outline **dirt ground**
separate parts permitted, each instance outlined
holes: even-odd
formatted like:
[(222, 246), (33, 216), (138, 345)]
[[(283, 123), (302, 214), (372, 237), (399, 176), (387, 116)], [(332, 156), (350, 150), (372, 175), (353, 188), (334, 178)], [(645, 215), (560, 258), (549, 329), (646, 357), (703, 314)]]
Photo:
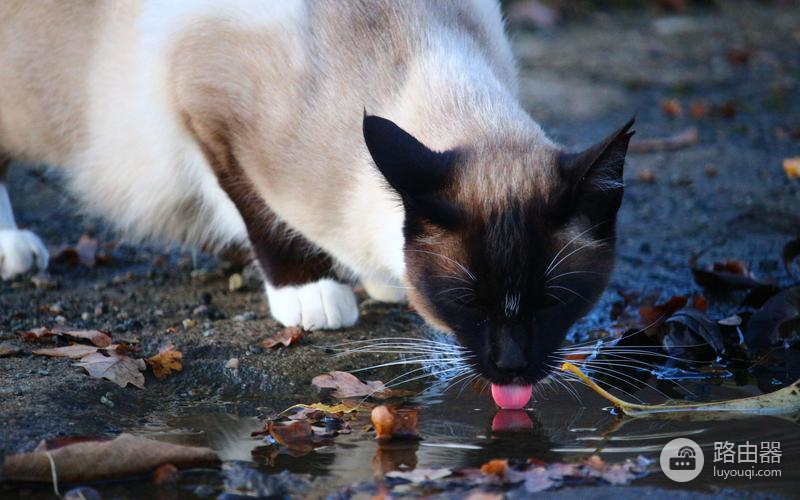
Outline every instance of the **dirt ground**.
[[(514, 32), (515, 45), (520, 61), (523, 99), (528, 110), (556, 140), (575, 148), (597, 140), (636, 114), (636, 139), (662, 138), (696, 126), (699, 142), (675, 151), (630, 155), (626, 173), (626, 193), (619, 226), (619, 256), (614, 281), (595, 313), (577, 327), (578, 333), (607, 320), (610, 306), (619, 290), (663, 290), (665, 294), (696, 291), (687, 263), (692, 253), (710, 247), (703, 259), (736, 258), (749, 262), (757, 274), (785, 281), (779, 249), (800, 231), (800, 184), (787, 178), (781, 167), (782, 160), (800, 153), (800, 8), (773, 10), (746, 2), (720, 2), (728, 7), (672, 15), (647, 12), (600, 14), (545, 30)], [(300, 347), (265, 352), (256, 344), (279, 327), (270, 317), (258, 282), (247, 271), (244, 288), (230, 292), (227, 278), (239, 268), (203, 254), (117, 243), (119, 238), (101, 221), (80, 216), (74, 200), (54, 173), (38, 167), (13, 169), (10, 187), (19, 223), (37, 232), (53, 248), (75, 243), (84, 232), (95, 232), (111, 257), (107, 264), (90, 269), (55, 262), (49, 271), (56, 288), (38, 288), (28, 279), (0, 283), (0, 346), (12, 349), (12, 355), (0, 358), (0, 454), (29, 449), (44, 437), (115, 432), (141, 423), (154, 415), (191, 403), (243, 412), (256, 412), (310, 392), (310, 378), (325, 371), (373, 364), (374, 357), (336, 358), (324, 345), (367, 337), (420, 335), (421, 321), (404, 307), (364, 302), (360, 325), (347, 331), (309, 334)], [(109, 330), (115, 339), (137, 342), (141, 355), (150, 356), (169, 341), (184, 353), (184, 371), (161, 382), (148, 375), (146, 389), (120, 388), (110, 382), (90, 378), (69, 361), (31, 355), (32, 345), (19, 341), (16, 331), (61, 323), (77, 327)], [(673, 118), (661, 108), (666, 99), (676, 99), (683, 111)], [(225, 368), (231, 358), (239, 359), (238, 369)], [(701, 103), (710, 109), (701, 118)]]

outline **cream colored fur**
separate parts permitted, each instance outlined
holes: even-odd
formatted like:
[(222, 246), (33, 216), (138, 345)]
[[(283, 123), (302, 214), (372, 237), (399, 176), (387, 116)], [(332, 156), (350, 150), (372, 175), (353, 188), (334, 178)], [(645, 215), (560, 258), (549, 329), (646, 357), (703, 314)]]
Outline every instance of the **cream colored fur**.
[[(237, 158), (253, 187), (283, 222), (325, 251), (380, 298), (394, 298), (405, 277), (401, 205), (369, 160), (361, 133), (362, 110), (392, 119), (432, 148), (443, 149), (471, 143), (547, 141), (516, 101), (516, 72), (495, 0), (283, 0), (279, 1), (145, 0), (88, 1), (68, 0), (6, 0), (0, 4), (0, 154), (27, 161), (42, 162), (61, 168), (73, 189), (89, 211), (105, 217), (132, 239), (153, 238), (171, 243), (208, 248), (248, 244), (246, 226), (231, 200), (225, 194), (186, 124), (185, 116), (215, 125), (223, 122), (235, 137)], [(267, 289), (274, 315), (283, 322), (315, 329), (352, 325), (358, 313), (351, 291), (331, 281), (303, 290)], [(20, 253), (0, 245), (0, 252)]]

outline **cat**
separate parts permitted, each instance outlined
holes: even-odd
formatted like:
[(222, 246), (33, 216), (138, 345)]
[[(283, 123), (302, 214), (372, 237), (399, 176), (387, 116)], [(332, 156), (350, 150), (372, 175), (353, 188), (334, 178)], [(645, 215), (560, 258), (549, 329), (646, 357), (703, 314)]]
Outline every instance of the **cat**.
[[(11, 160), (46, 163), (60, 169), (74, 193), (90, 213), (102, 215), (131, 240), (153, 239), (214, 250), (235, 246), (250, 248), (263, 272), (270, 312), (281, 324), (313, 330), (346, 328), (357, 321), (359, 309), (351, 284), (360, 280), (369, 295), (382, 301), (408, 301), (430, 325), (455, 336), (467, 351), (475, 371), (497, 384), (532, 383), (548, 375), (553, 355), (571, 325), (591, 308), (607, 284), (613, 266), (616, 216), (623, 197), (622, 175), (632, 121), (585, 151), (570, 154), (551, 141), (519, 103), (516, 67), (496, 0), (283, 0), (277, 3), (252, 0), (123, 0), (107, 2), (5, 0), (0, 7), (0, 181)], [(16, 228), (5, 183), (0, 183), (0, 274), (5, 280), (47, 265), (47, 249), (34, 233)]]

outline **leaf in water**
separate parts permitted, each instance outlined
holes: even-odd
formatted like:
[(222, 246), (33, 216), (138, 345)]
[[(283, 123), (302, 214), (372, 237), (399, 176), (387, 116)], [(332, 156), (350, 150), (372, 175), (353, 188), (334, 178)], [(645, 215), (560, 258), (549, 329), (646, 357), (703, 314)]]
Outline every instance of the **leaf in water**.
[(287, 424), (275, 422), (267, 422), (267, 432), (277, 443), (285, 447), (291, 455), (296, 457), (303, 456), (313, 451), (315, 448), (332, 444), (333, 441), (323, 436), (316, 436), (310, 422), (303, 420), (298, 420)]
[(182, 353), (175, 349), (174, 345), (170, 344), (160, 350), (158, 354), (146, 359), (146, 364), (151, 367), (154, 375), (160, 380), (164, 379), (173, 372), (180, 372), (182, 369)]
[(145, 370), (146, 366), (143, 360), (137, 360), (120, 353), (113, 351), (105, 355), (101, 352), (97, 352), (84, 357), (75, 365), (83, 368), (88, 372), (90, 376), (97, 378), (104, 378), (117, 384), (121, 387), (126, 387), (129, 383), (135, 386), (143, 389), (145, 382), (144, 376), (141, 372)]
[(484, 474), (492, 474), (498, 476), (504, 476), (508, 469), (508, 460), (502, 459), (494, 459), (484, 464), (480, 468), (480, 472)]
[(280, 346), (288, 347), (297, 343), (302, 339), (304, 334), (302, 329), (297, 327), (288, 327), (282, 329), (271, 337), (263, 340), (261, 343), (262, 348), (271, 349)]
[(63, 347), (40, 349), (31, 352), (35, 355), (42, 355), (52, 357), (64, 357), (72, 359), (80, 359), (86, 356), (97, 352), (99, 348), (81, 344), (71, 344), (73, 345)]
[(419, 468), (411, 471), (393, 471), (386, 474), (386, 477), (397, 479), (402, 479), (416, 484), (434, 481), (451, 476), (453, 472), (449, 469), (444, 468), (432, 469)]
[(371, 413), (371, 419), (376, 432), (376, 439), (381, 440), (396, 439), (421, 439), (418, 430), (418, 414), (419, 410), (416, 408), (397, 408), (386, 405), (382, 405), (373, 409)]
[(2, 477), (9, 480), (40, 482), (52, 482), (51, 464), (48, 454), (57, 466), (58, 480), (66, 483), (121, 478), (148, 473), (159, 466), (168, 463), (180, 468), (219, 466), (219, 460), (215, 452), (209, 448), (177, 445), (148, 439), (127, 434), (122, 434), (112, 440), (104, 441), (84, 441), (71, 444), (49, 451), (43, 450), (15, 455), (7, 455), (2, 468)]
[(611, 402), (626, 415), (640, 417), (657, 416), (679, 418), (696, 418), (701, 421), (706, 418), (705, 414), (721, 413), (726, 414), (781, 415), (794, 414), (800, 411), (800, 379), (788, 386), (771, 393), (745, 398), (709, 403), (688, 403), (651, 405), (630, 403), (614, 396), (599, 386), (586, 375), (576, 366), (570, 363), (562, 363), (561, 371), (567, 371), (579, 377), (583, 382), (600, 395)]
[(301, 411), (294, 414), (289, 418), (296, 419), (303, 419), (301, 418), (295, 418), (296, 416), (304, 411), (316, 411), (328, 414), (336, 415), (353, 413), (358, 411), (358, 407), (343, 403), (335, 405), (328, 405), (321, 403), (310, 404), (312, 405), (298, 404), (292, 406), (280, 413), (285, 414), (290, 411), (296, 409), (301, 409)]
[(754, 313), (748, 323), (745, 332), (745, 342), (750, 349), (757, 351), (780, 343), (793, 336), (800, 336), (800, 286), (784, 290), (767, 301), (762, 308)]

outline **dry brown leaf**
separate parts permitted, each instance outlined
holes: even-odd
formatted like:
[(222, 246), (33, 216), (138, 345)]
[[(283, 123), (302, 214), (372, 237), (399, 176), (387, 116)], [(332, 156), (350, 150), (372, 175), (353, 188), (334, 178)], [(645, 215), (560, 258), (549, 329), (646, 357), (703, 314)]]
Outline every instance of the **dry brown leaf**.
[(215, 452), (209, 448), (177, 445), (153, 440), (127, 434), (122, 434), (113, 440), (101, 441), (80, 442), (49, 451), (45, 450), (15, 455), (7, 455), (2, 468), (2, 478), (14, 481), (51, 482), (53, 473), (48, 455), (52, 458), (59, 481), (66, 483), (84, 481), (121, 478), (146, 473), (164, 464), (171, 464), (179, 468), (218, 466), (219, 459)]
[(87, 340), (97, 347), (107, 347), (111, 345), (112, 341), (111, 337), (105, 332), (98, 330), (74, 330), (57, 328), (52, 330), (55, 335), (71, 337), (70, 338)]
[(28, 342), (35, 342), (47, 338), (51, 337), (55, 334), (49, 329), (44, 327), (40, 327), (25, 331), (17, 331), (16, 333), (23, 341)]
[(508, 461), (500, 459), (494, 459), (482, 465), (479, 471), (484, 474), (490, 474), (499, 476), (503, 477), (508, 469)]
[(92, 377), (99, 378), (104, 378), (116, 383), (121, 387), (126, 387), (129, 383), (135, 386), (143, 389), (145, 381), (143, 374), (141, 372), (145, 370), (146, 366), (143, 360), (137, 360), (112, 350), (108, 355), (98, 352), (83, 357), (79, 362), (74, 365), (84, 368)]
[(395, 438), (408, 439), (420, 439), (418, 428), (418, 409), (414, 408), (395, 408), (384, 404), (373, 409), (371, 413), (371, 420), (376, 432), (376, 439), (381, 440), (386, 440)]
[(319, 388), (329, 388), (334, 389), (332, 396), (339, 398), (361, 397), (370, 396), (380, 397), (388, 390), (381, 381), (369, 381), (365, 383), (350, 373), (339, 371), (332, 371), (327, 374), (319, 375), (312, 380), (312, 384)]
[(146, 364), (151, 367), (154, 376), (160, 380), (164, 379), (173, 372), (180, 372), (182, 369), (182, 352), (175, 349), (174, 345), (171, 344), (160, 350), (158, 354), (146, 359)]
[(303, 330), (298, 327), (287, 327), (279, 331), (271, 337), (263, 340), (261, 343), (262, 348), (271, 349), (280, 346), (288, 347), (297, 343), (303, 338)]
[(72, 344), (68, 346), (52, 348), (38, 349), (31, 352), (35, 355), (42, 355), (52, 357), (65, 357), (71, 359), (80, 359), (90, 354), (96, 353), (99, 348), (82, 344)]

